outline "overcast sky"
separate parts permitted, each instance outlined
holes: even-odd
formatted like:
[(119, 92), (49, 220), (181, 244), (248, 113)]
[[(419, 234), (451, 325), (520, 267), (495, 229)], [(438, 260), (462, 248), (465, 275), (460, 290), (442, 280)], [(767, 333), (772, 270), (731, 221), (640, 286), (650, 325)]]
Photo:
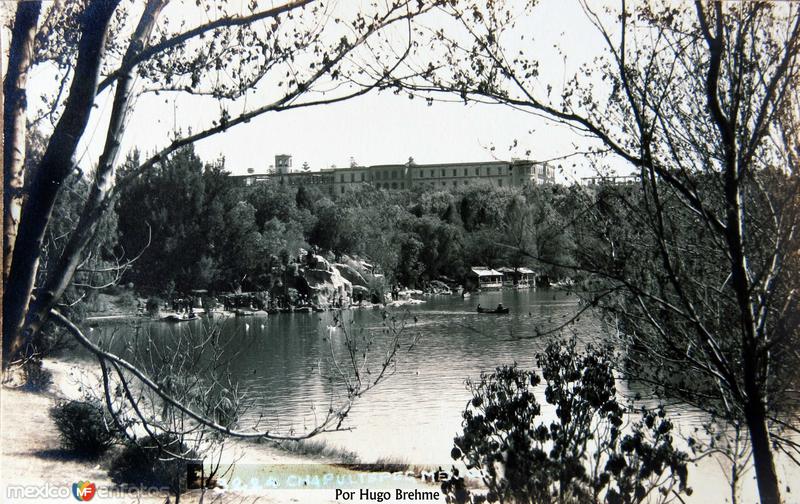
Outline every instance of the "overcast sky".
[[(196, 144), (196, 151), (207, 161), (224, 155), (227, 170), (243, 174), (249, 167), (263, 173), (272, 164), (276, 154), (290, 154), (297, 169), (306, 161), (314, 170), (333, 166), (349, 166), (351, 158), (361, 165), (393, 163), (404, 163), (412, 156), (417, 163), (476, 161), (522, 157), (530, 149), (530, 159), (543, 160), (571, 152), (575, 137), (570, 131), (533, 116), (501, 106), (455, 103), (439, 103), (429, 106), (423, 101), (386, 92), (371, 94), (342, 103), (267, 114)], [(542, 74), (558, 85), (601, 47), (601, 41), (576, 3), (557, 0), (542, 0), (534, 17), (525, 27), (536, 41), (523, 49), (541, 51)], [(139, 99), (124, 140), (123, 152), (137, 147), (146, 152), (166, 145), (173, 126), (198, 129), (217, 116), (219, 110), (214, 105), (191, 98), (178, 98), (149, 95)], [(81, 165), (88, 166), (95, 162), (100, 152), (111, 96), (107, 93), (101, 96), (79, 152)], [(592, 169), (578, 160), (577, 167), (564, 163), (566, 178), (592, 175)], [(567, 63), (551, 49), (557, 41), (569, 56)], [(41, 68), (34, 76), (46, 87), (47, 76)], [(515, 151), (509, 151), (508, 147), (516, 139), (520, 143)]]

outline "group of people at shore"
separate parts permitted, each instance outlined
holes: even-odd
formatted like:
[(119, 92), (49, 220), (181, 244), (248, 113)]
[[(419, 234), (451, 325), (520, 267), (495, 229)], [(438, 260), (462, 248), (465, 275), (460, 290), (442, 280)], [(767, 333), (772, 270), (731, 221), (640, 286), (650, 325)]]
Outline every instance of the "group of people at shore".
[(194, 313), (194, 309), (195, 299), (190, 296), (183, 298), (173, 298), (171, 304), (172, 311), (179, 313), (185, 313), (189, 314)]

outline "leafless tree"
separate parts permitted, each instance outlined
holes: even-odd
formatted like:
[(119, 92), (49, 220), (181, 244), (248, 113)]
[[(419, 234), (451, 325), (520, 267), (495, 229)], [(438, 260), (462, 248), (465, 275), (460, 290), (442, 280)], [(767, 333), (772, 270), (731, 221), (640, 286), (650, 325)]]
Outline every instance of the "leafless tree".
[[(4, 83), (4, 173), (5, 177), (4, 246), (3, 367), (29, 346), (85, 259), (84, 252), (97, 233), (98, 224), (127, 182), (183, 146), (216, 135), (268, 113), (332, 103), (350, 99), (386, 85), (399, 64), (414, 48), (409, 21), (431, 9), (434, 3), (409, 1), (369, 4), (358, 9), (338, 8), (321, 1), (293, 0), (264, 7), (253, 1), (241, 12), (234, 11), (227, 2), (189, 3), (152, 0), (143, 3), (117, 0), (94, 0), (45, 3), (39, 1), (19, 2), (12, 28), (8, 70)], [(138, 98), (147, 93), (193, 96), (210, 100), (220, 110), (218, 118), (206, 126), (186, 128), (123, 176), (117, 176), (119, 154)], [(89, 117), (103, 95), (108, 94), (112, 104), (104, 128), (103, 149), (92, 170), (92, 189), (58, 259), (50, 261), (44, 282), (36, 284), (42, 246), (55, 201), (67, 177), (78, 168), (77, 146), (86, 139)], [(27, 98), (28, 74), (38, 64), (62, 79), (41, 111), (29, 108)], [(25, 182), (24, 157), (28, 121), (49, 126), (45, 152)]]
[(136, 337), (124, 336), (115, 331), (107, 332), (106, 336), (90, 339), (79, 328), (54, 309), (52, 316), (71, 332), (74, 338), (97, 359), (101, 371), (99, 380), (88, 379), (83, 382), (87, 394), (104, 403), (116, 431), (136, 445), (142, 439), (157, 443), (161, 459), (187, 461), (203, 460), (210, 468), (205, 481), (222, 475), (231, 469), (230, 463), (222, 464), (222, 452), (228, 439), (294, 441), (306, 439), (322, 433), (353, 429), (345, 422), (355, 401), (396, 371), (398, 361), (415, 347), (418, 337), (408, 325), (405, 317), (386, 316), (378, 327), (366, 330), (336, 316), (325, 337), (329, 348), (328, 356), (318, 364), (320, 376), (326, 384), (330, 399), (324, 404), (309, 403), (309, 412), (314, 419), (310, 426), (298, 427), (293, 418), (281, 426), (264, 411), (265, 402), (242, 378), (238, 362), (251, 345), (240, 333), (221, 330), (221, 322), (205, 321), (201, 327), (177, 327), (166, 337), (159, 338), (145, 327), (136, 330)]
[[(131, 258), (120, 258), (105, 272), (89, 266), (90, 246), (116, 197), (132, 179), (184, 146), (217, 135), (269, 113), (341, 102), (386, 86), (397, 66), (414, 50), (410, 21), (431, 9), (435, 3), (408, 1), (368, 4), (356, 9), (320, 1), (250, 2), (241, 13), (223, 1), (206, 2), (99, 0), (48, 2), (34, 0), (16, 3), (4, 90), (4, 158), (3, 369), (29, 350), (45, 320), (53, 320), (96, 357), (102, 372), (106, 405), (125, 433), (131, 420), (146, 432), (195, 433), (194, 440), (215, 435), (244, 438), (299, 439), (342, 428), (353, 402), (391, 373), (402, 347), (401, 331), (393, 332), (380, 358), (373, 358), (373, 338), (346, 340), (345, 354), (331, 356), (337, 372), (330, 380), (337, 399), (312, 427), (302, 432), (282, 432), (266, 425), (237, 427), (235, 420), (244, 406), (236, 382), (224, 373), (227, 354), (221, 351), (219, 330), (180, 339), (169, 363), (144, 360), (141, 352), (120, 355), (87, 337), (80, 328), (56, 309), (76, 273), (110, 275), (113, 282)], [(173, 136), (135, 167), (118, 175), (120, 153), (131, 117), (144, 94), (193, 96), (217, 107), (220, 115), (209, 125), (178, 125)], [(39, 271), (43, 246), (55, 203), (68, 177), (76, 172), (86, 172), (92, 184), (76, 222), (69, 231), (59, 257), (48, 257), (46, 271)], [(111, 109), (102, 118), (103, 148), (89, 171), (80, 162), (78, 144), (91, 141), (87, 125), (94, 110), (107, 93)], [(58, 82), (40, 110), (28, 104), (28, 75), (36, 65), (46, 69)], [(35, 125), (46, 137), (42, 158), (26, 171), (25, 156), (29, 125)], [(145, 349), (150, 356), (166, 347), (153, 344)], [(198, 385), (215, 393), (197, 395)], [(382, 75), (375, 80), (366, 68)], [(339, 324), (337, 334), (349, 329)]]
[(763, 503), (781, 502), (772, 446), (796, 450), (797, 445), (781, 436), (781, 430), (796, 430), (796, 422), (786, 406), (796, 402), (798, 323), (798, 240), (799, 206), (798, 81), (800, 77), (800, 8), (797, 4), (760, 2), (644, 5), (597, 11), (587, 2), (578, 3), (606, 46), (558, 90), (537, 56), (524, 45), (532, 36), (526, 31), (537, 19), (536, 3), (462, 1), (449, 3), (445, 9), (456, 26), (452, 29), (431, 28), (433, 60), (418, 66), (429, 71), (395, 83), (397, 89), (435, 99), (445, 93), (461, 98), (507, 106), (568, 126), (588, 141), (594, 160), (606, 154), (638, 171), (640, 183), (631, 192), (620, 191), (616, 209), (585, 216), (596, 239), (593, 259), (579, 262), (583, 272), (604, 283), (605, 296), (591, 300), (623, 320), (622, 332), (640, 356), (667, 369), (682, 369), (689, 379), (666, 383), (671, 392), (729, 420), (741, 419), (748, 429), (760, 496)]

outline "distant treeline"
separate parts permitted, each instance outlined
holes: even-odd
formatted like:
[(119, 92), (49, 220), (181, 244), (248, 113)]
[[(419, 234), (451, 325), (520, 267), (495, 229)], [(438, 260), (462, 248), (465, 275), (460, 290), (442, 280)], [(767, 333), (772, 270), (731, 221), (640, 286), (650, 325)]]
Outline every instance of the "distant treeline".
[[(121, 278), (122, 283), (132, 283), (138, 291), (158, 293), (185, 292), (195, 289), (226, 291), (239, 287), (248, 290), (270, 289), (277, 274), (290, 264), (300, 248), (316, 247), (325, 253), (356, 255), (367, 258), (381, 268), (389, 281), (415, 287), (443, 277), (462, 282), (471, 265), (529, 267), (553, 279), (568, 274), (572, 258), (574, 225), (585, 202), (587, 188), (559, 186), (532, 186), (525, 189), (476, 185), (450, 190), (387, 191), (368, 186), (333, 199), (313, 186), (294, 188), (267, 182), (243, 188), (226, 175), (223, 160), (205, 164), (189, 146), (140, 176), (121, 194), (100, 238), (98, 254), (121, 263), (136, 256)], [(69, 219), (77, 196), (60, 202), (59, 211), (63, 219)], [(72, 195), (85, 191), (85, 184), (77, 180)], [(135, 166), (135, 153), (129, 163)]]

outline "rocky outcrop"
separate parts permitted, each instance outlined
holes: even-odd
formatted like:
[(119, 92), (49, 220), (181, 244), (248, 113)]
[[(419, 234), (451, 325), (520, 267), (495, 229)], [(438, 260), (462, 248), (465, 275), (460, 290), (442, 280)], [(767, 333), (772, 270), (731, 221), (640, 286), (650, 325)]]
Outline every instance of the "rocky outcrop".
[(336, 263), (332, 266), (339, 270), (340, 274), (354, 285), (362, 286), (363, 287), (367, 287), (368, 283), (364, 276), (354, 268), (346, 264), (340, 263)]
[(303, 272), (303, 276), (308, 284), (310, 292), (310, 300), (312, 304), (321, 307), (337, 306), (340, 302), (345, 304), (349, 303), (352, 298), (353, 288), (351, 281), (344, 277), (337, 267), (330, 265), (325, 259), (320, 256), (315, 256), (316, 261), (313, 265), (307, 266)]
[(319, 255), (313, 255), (312, 263), (310, 267), (321, 270), (331, 270), (331, 264), (323, 256)]

